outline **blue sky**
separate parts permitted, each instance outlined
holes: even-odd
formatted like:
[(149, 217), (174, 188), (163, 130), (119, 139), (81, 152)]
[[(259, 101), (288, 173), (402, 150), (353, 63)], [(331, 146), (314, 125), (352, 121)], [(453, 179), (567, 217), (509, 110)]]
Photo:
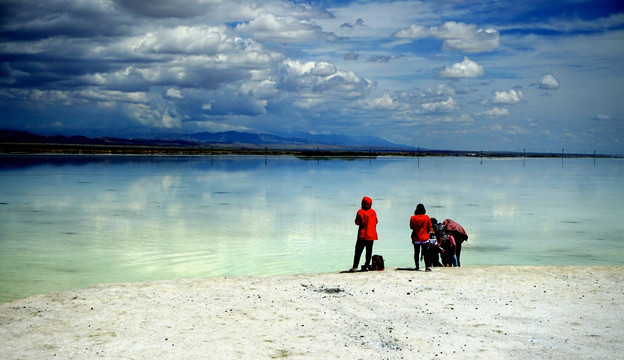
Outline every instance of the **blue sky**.
[(45, 134), (104, 136), (157, 136), (161, 134), (233, 130), (288, 135), (303, 132), (321, 134), (374, 135), (396, 143), (435, 149), (575, 152), (624, 154), (624, 4), (620, 1), (523, 1), (491, 0), (383, 1), (111, 0), (93, 1), (79, 0), (5, 0), (0, 5), (0, 128), (19, 129)]

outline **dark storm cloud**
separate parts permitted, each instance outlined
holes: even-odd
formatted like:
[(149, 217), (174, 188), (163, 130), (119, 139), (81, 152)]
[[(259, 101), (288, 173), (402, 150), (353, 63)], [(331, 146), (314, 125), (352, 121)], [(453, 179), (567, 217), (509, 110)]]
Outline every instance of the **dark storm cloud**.
[(105, 2), (71, 2), (54, 0), (46, 1), (23, 0), (21, 1), (5, 1), (0, 6), (0, 36), (6, 40), (27, 40), (32, 41), (56, 37), (79, 38), (92, 38), (118, 36), (126, 33), (133, 27), (131, 18), (122, 13), (117, 12), (114, 8)]
[(161, 18), (168, 18), (172, 17), (177, 18), (184, 18), (197, 16), (209, 10), (210, 10), (210, 5), (205, 2), (199, 2), (195, 0), (179, 0), (175, 1), (165, 0), (115, 0), (114, 2), (121, 7), (130, 11), (135, 14), (148, 17)]

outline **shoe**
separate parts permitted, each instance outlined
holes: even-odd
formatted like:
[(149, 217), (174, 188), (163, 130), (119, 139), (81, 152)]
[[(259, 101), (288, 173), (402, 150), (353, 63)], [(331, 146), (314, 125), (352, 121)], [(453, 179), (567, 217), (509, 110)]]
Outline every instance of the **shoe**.
[(361, 272), (365, 272), (369, 271), (370, 267), (370, 266), (363, 265), (360, 270)]
[(431, 268), (426, 268), (425, 272), (426, 271), (427, 272), (431, 272), (432, 271)]
[(357, 272), (357, 269), (356, 268), (352, 268), (350, 269), (346, 272), (353, 273)]
[(421, 268), (417, 267), (416, 266), (415, 271), (420, 271), (420, 269)]

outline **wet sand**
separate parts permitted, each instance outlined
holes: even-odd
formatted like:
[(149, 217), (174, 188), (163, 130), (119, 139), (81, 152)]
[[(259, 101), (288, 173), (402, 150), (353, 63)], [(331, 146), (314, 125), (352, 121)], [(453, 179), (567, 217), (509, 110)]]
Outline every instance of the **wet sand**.
[(382, 272), (257, 277), (192, 279), (126, 284), (106, 284), (89, 288), (41, 295), (0, 305), (0, 358), (5, 359), (121, 359), (268, 359), (272, 358), (333, 359), (537, 359), (612, 359), (624, 354), (624, 267), (511, 267), (490, 267), (436, 268), (431, 273), (388, 269)]

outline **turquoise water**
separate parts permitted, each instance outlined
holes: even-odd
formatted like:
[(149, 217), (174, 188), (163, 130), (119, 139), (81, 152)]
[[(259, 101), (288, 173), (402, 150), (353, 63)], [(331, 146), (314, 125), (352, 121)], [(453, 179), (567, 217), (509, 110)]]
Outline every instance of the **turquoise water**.
[(417, 202), (425, 204), (429, 216), (454, 219), (465, 227), (470, 237), (462, 251), (462, 265), (557, 265), (624, 264), (624, 216), (623, 197), (624, 161), (620, 159), (490, 159), (443, 157), (419, 158), (385, 157), (373, 159), (300, 159), (295, 157), (229, 156), (181, 157), (61, 156), (53, 157), (0, 157), (0, 302), (55, 290), (89, 286), (97, 283), (139, 281), (191, 277), (330, 272), (348, 269), (351, 265), (356, 229), (353, 221), (362, 196), (370, 196), (379, 217), (379, 239), (374, 250), (385, 257), (387, 267), (413, 266), (409, 221)]

